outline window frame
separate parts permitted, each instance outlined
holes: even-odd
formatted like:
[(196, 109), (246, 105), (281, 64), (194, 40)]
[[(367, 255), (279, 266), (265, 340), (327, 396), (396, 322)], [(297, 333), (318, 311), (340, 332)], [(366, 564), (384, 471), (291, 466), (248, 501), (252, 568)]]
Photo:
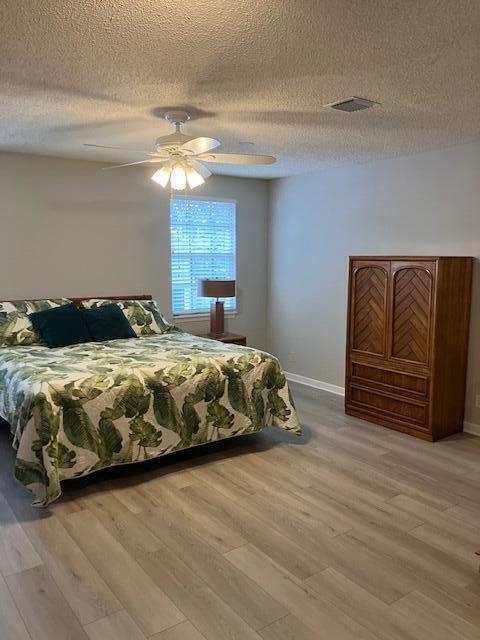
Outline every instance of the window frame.
[[(173, 284), (172, 261), (171, 204), (173, 200), (191, 200), (211, 202), (225, 202), (235, 204), (234, 219), (234, 240), (235, 253), (234, 257), (235, 277), (237, 283), (238, 263), (237, 222), (237, 210), (238, 202), (235, 198), (230, 198), (211, 196), (184, 195), (172, 195), (169, 200), (169, 226), (170, 248), (170, 300), (172, 316), (174, 320), (197, 321), (203, 321), (211, 315), (209, 310), (173, 312)], [(235, 309), (225, 309), (225, 317), (231, 317), (237, 315), (238, 311), (238, 290), (235, 299)]]

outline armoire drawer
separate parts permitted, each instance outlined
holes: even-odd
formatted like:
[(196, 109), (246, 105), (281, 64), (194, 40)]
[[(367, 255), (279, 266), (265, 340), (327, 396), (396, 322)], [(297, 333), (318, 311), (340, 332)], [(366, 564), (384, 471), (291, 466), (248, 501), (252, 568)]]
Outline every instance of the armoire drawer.
[(428, 413), (429, 407), (428, 403), (419, 400), (396, 396), (392, 394), (374, 390), (356, 385), (353, 383), (349, 385), (347, 402), (352, 405), (364, 410), (368, 410), (374, 415), (389, 417), (403, 423), (409, 423), (424, 430), (428, 430)]
[(418, 375), (406, 373), (353, 361), (351, 364), (351, 376), (352, 380), (390, 393), (411, 396), (425, 400), (428, 398), (429, 384), (429, 380), (427, 376)]

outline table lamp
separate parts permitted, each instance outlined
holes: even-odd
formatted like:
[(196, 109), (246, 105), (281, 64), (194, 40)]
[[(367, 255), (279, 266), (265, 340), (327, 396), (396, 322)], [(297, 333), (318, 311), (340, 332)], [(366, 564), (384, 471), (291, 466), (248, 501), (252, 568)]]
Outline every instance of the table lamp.
[(220, 336), (225, 333), (224, 324), (224, 302), (218, 298), (224, 298), (235, 297), (236, 293), (236, 280), (203, 279), (199, 281), (199, 292), (200, 296), (205, 297), (216, 298), (216, 301), (211, 303), (210, 312), (210, 334), (216, 336)]

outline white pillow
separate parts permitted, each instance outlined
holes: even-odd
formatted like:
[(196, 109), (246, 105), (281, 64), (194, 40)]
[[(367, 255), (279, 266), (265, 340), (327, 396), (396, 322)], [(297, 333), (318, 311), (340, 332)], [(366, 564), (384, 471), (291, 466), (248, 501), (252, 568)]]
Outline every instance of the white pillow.
[(41, 344), (40, 338), (34, 330), (28, 314), (61, 306), (70, 303), (70, 300), (63, 298), (58, 299), (48, 299), (32, 301), (4, 302), (0, 302), (0, 347)]

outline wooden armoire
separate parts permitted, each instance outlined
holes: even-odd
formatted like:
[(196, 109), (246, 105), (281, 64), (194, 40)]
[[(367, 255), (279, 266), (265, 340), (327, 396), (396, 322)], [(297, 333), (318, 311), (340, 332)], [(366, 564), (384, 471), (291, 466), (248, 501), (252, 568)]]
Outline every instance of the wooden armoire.
[(469, 257), (350, 257), (347, 336), (345, 408), (348, 414), (431, 441), (462, 431), (463, 423), (473, 258)]

